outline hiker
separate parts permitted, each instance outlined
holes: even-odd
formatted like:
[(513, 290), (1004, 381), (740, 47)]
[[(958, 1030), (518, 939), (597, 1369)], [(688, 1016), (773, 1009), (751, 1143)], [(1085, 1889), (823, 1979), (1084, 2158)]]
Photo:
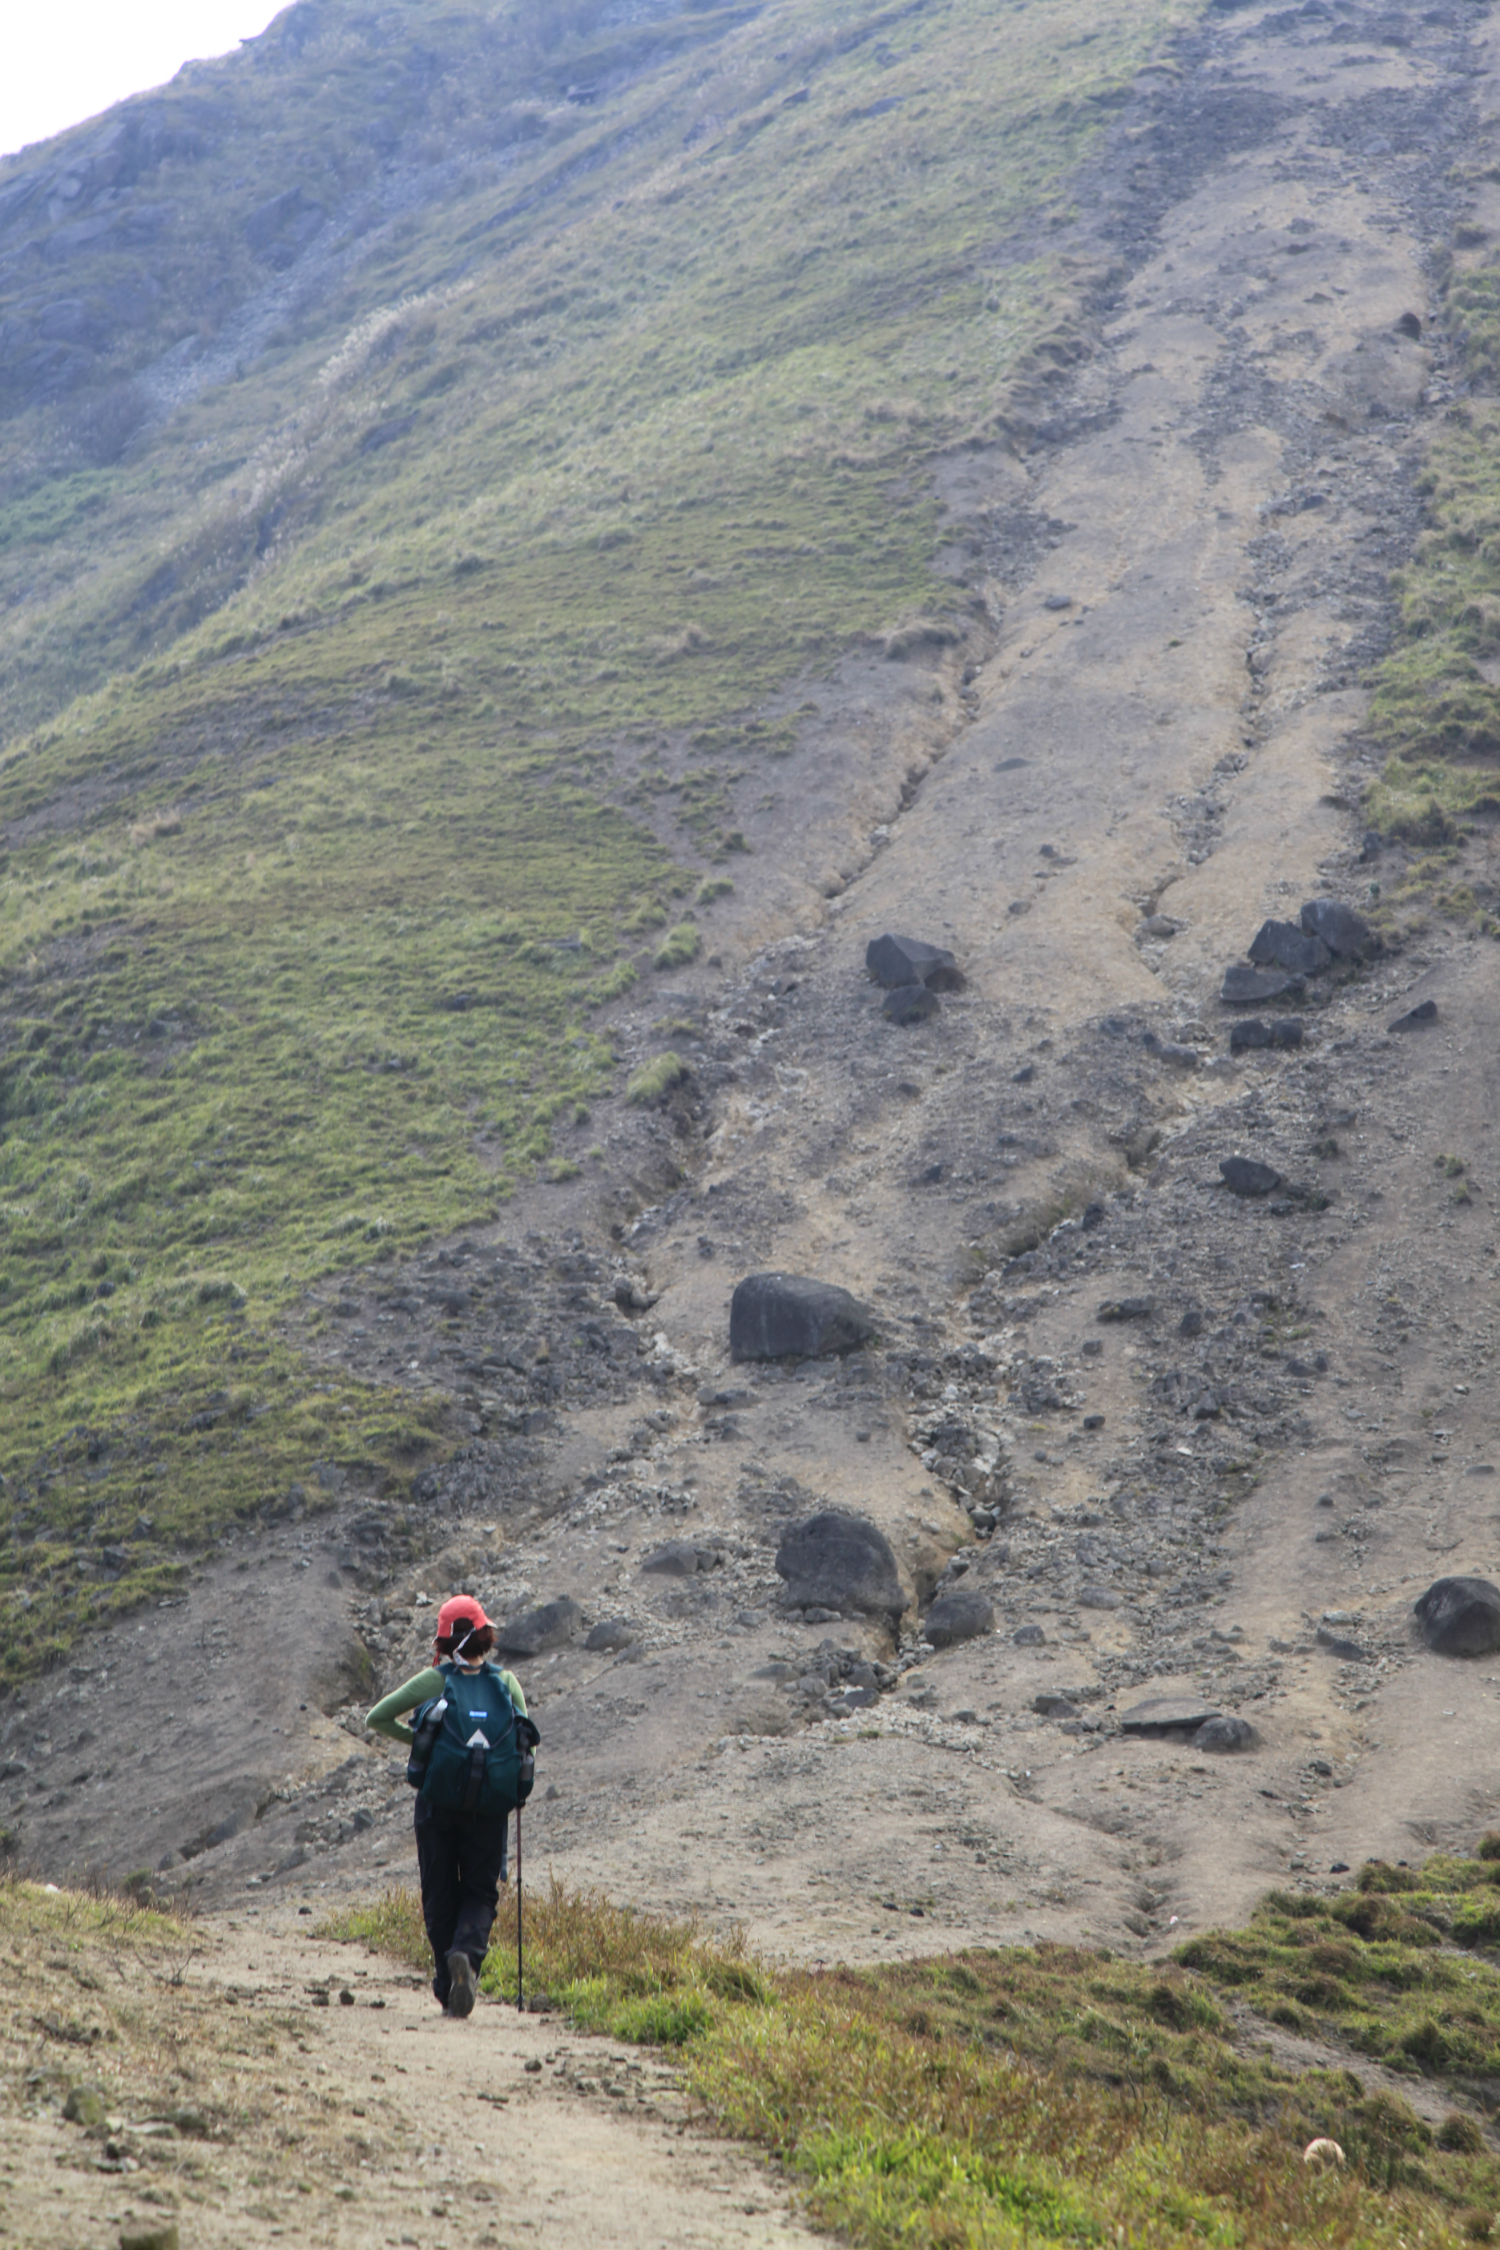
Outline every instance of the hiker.
[[(412, 1677), (368, 1711), (368, 1727), (409, 1749), (408, 1779), (418, 1790), (414, 1819), (424, 1921), (434, 1958), (433, 1993), (447, 2014), (462, 2019), (471, 2013), (497, 1907), (499, 1886), (506, 1882), (510, 1810), (523, 1804), (531, 1786), (531, 1752), (538, 1738), (515, 1674), (485, 1661), (496, 1638), (479, 1601), (459, 1595), (444, 1602), (438, 1613), (433, 1666)], [(415, 1713), (415, 1723), (401, 1723), (406, 1713)]]

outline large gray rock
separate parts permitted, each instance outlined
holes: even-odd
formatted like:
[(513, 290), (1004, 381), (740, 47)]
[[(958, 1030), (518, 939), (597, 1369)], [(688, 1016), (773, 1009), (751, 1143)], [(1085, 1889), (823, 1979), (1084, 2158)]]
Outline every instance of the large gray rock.
[(1367, 922), (1353, 908), (1331, 899), (1319, 899), (1303, 903), (1300, 914), (1301, 926), (1304, 932), (1321, 940), (1334, 956), (1356, 960), (1369, 958), (1380, 949), (1380, 941)]
[(894, 1622), (906, 1607), (893, 1552), (883, 1533), (866, 1519), (843, 1511), (829, 1509), (793, 1526), (783, 1535), (775, 1560), (776, 1571), (787, 1583), (787, 1599), (792, 1606), (825, 1608), (839, 1613), (884, 1617)]
[(1428, 1647), (1439, 1653), (1452, 1656), (1485, 1656), (1500, 1648), (1500, 1588), (1482, 1578), (1464, 1576), (1439, 1578), (1413, 1605)]
[(889, 989), (882, 1004), (882, 1015), (888, 1021), (902, 1025), (921, 1022), (939, 1011), (941, 1004), (936, 993), (925, 984), (913, 983)]
[(1220, 1169), (1225, 1185), (1237, 1196), (1251, 1198), (1262, 1196), (1269, 1193), (1281, 1183), (1282, 1176), (1272, 1167), (1261, 1162), (1236, 1155), (1221, 1160)]
[(876, 1333), (873, 1313), (841, 1287), (805, 1277), (770, 1271), (745, 1277), (733, 1291), (730, 1316), (730, 1351), (734, 1360), (829, 1356), (859, 1347)]
[(1197, 1698), (1186, 1696), (1162, 1696), (1145, 1700), (1120, 1714), (1119, 1723), (1122, 1732), (1146, 1737), (1176, 1735), (1180, 1733), (1196, 1734), (1206, 1723), (1223, 1715)]
[(565, 1646), (575, 1638), (584, 1616), (578, 1603), (566, 1596), (515, 1616), (497, 1629), (496, 1647), (499, 1653), (524, 1658), (531, 1658)]
[(1333, 955), (1322, 939), (1303, 930), (1298, 924), (1268, 919), (1260, 928), (1248, 949), (1249, 959), (1255, 964), (1301, 975), (1315, 974), (1329, 966)]
[(924, 984), (937, 990), (959, 989), (964, 981), (952, 951), (912, 938), (886, 934), (869, 942), (866, 953), (866, 969), (870, 976), (889, 989), (915, 984)]
[(1195, 1750), (1219, 1753), (1234, 1753), (1252, 1751), (1259, 1747), (1260, 1738), (1252, 1723), (1236, 1716), (1224, 1715), (1207, 1720), (1194, 1732), (1191, 1745)]
[(992, 1603), (977, 1589), (956, 1588), (943, 1594), (934, 1602), (923, 1624), (923, 1636), (934, 1648), (942, 1649), (994, 1631), (995, 1618)]
[(1277, 999), (1300, 997), (1305, 991), (1305, 980), (1301, 975), (1290, 973), (1278, 968), (1263, 968), (1235, 964), (1225, 971), (1220, 993), (1221, 1003), (1236, 1006), (1260, 1005)]

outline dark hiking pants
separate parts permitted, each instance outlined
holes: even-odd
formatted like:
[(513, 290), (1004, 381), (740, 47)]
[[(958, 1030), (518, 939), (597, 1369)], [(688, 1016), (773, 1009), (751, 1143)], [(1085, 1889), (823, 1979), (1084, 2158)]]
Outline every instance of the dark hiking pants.
[(436, 1967), (431, 1986), (439, 2003), (446, 2006), (450, 1987), (447, 1956), (456, 1950), (467, 1954), (478, 1977), (496, 1915), (499, 1887), (507, 1875), (508, 1817), (479, 1819), (459, 1812), (434, 1809), (418, 1798), (415, 1809), (415, 1827), (424, 1920)]

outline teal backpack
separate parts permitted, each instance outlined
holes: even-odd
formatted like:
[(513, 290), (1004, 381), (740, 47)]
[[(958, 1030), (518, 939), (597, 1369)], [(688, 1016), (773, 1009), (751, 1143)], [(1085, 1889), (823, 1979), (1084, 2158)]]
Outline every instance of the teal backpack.
[(496, 1667), (488, 1663), (472, 1673), (453, 1665), (440, 1666), (445, 1682), (443, 1693), (420, 1706), (414, 1715), (412, 1748), (407, 1767), (407, 1780), (433, 1809), (498, 1819), (525, 1805), (534, 1782), (534, 1750), (540, 1738), (534, 1723), (516, 1709)]

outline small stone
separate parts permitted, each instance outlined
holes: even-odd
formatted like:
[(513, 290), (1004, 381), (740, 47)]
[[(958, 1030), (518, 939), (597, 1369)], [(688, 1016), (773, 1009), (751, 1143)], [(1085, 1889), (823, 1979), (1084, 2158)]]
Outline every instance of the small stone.
[(1202, 1312), (1197, 1309), (1189, 1309), (1183, 1314), (1179, 1324), (1179, 1333), (1185, 1337), (1192, 1337), (1201, 1333), (1204, 1323)]
[[(1336, 1633), (1328, 1625), (1319, 1625), (1316, 1634), (1316, 1641), (1318, 1646), (1343, 1660), (1352, 1661), (1368, 1661), (1368, 1652), (1357, 1643)], [(1338, 1535), (1320, 1532), (1318, 1540), (1326, 1542)]]
[(1389, 1023), (1388, 1030), (1393, 1033), (1410, 1031), (1435, 1023), (1438, 1016), (1437, 1002), (1429, 997)]
[(1241, 1718), (1226, 1715), (1207, 1720), (1193, 1735), (1191, 1745), (1195, 1750), (1219, 1753), (1231, 1753), (1251, 1751), (1259, 1747), (1260, 1738), (1254, 1726)]
[(1140, 934), (1154, 938), (1167, 940), (1179, 933), (1183, 925), (1170, 917), (1159, 914), (1151, 914), (1143, 919), (1139, 927)]
[(106, 2111), (104, 2098), (98, 2087), (79, 2083), (71, 2088), (65, 2101), (62, 2114), (65, 2120), (89, 2128), (96, 2128), (104, 2123)]
[(1231, 1027), (1229, 1044), (1232, 1054), (1271, 1046), (1271, 1034), (1269, 1025), (1262, 1018), (1252, 1017), (1237, 1022)]
[(122, 2229), (120, 2240), (120, 2250), (180, 2250), (180, 2232), (176, 2222), (149, 2221), (145, 2223), (131, 2222)]
[(646, 1556), (640, 1565), (642, 1572), (682, 1578), (693, 1577), (702, 1568), (706, 1567), (702, 1551), (692, 1541), (673, 1539)]
[(888, 990), (882, 1004), (881, 1013), (886, 1020), (897, 1025), (907, 1025), (923, 1021), (939, 1012), (941, 1004), (936, 993), (923, 984), (911, 984)]
[(1072, 1719), (1078, 1716), (1077, 1707), (1068, 1695), (1055, 1692), (1043, 1692), (1033, 1698), (1032, 1710), (1040, 1715), (1057, 1719)]
[(341, 1988), (339, 1995), (340, 2005), (351, 2007), (355, 2005), (355, 1996), (351, 1988)]
[(1259, 966), (1272, 967), (1297, 975), (1315, 974), (1328, 967), (1332, 958), (1331, 950), (1319, 936), (1307, 934), (1298, 924), (1268, 919), (1257, 933), (1248, 950), (1250, 960)]
[(1438, 1579), (1413, 1605), (1428, 1646), (1437, 1653), (1453, 1656), (1487, 1655), (1500, 1647), (1500, 1588), (1478, 1577), (1463, 1576)]
[(1096, 1201), (1088, 1203), (1081, 1215), (1079, 1223), (1083, 1232), (1093, 1232), (1106, 1223), (1107, 1213), (1104, 1205)]
[(1282, 998), (1301, 997), (1305, 989), (1305, 979), (1298, 975), (1275, 969), (1264, 969), (1236, 964), (1225, 971), (1219, 995), (1222, 1004), (1236, 1006), (1252, 1005)]
[(1237, 1196), (1251, 1198), (1265, 1195), (1281, 1184), (1281, 1175), (1272, 1166), (1236, 1155), (1221, 1160), (1220, 1171), (1226, 1186)]
[(1195, 1420), (1203, 1421), (1218, 1418), (1221, 1413), (1221, 1404), (1212, 1390), (1205, 1389), (1194, 1402), (1193, 1415)]
[(1154, 1299), (1142, 1296), (1133, 1296), (1117, 1299), (1107, 1300), (1099, 1306), (1096, 1317), (1102, 1323), (1124, 1322), (1149, 1319), (1155, 1311)]
[(987, 1598), (976, 1589), (960, 1589), (943, 1593), (930, 1608), (923, 1625), (923, 1636), (938, 1650), (993, 1632), (995, 1621), (993, 1607)]
[(1060, 593), (1053, 593), (1045, 597), (1042, 605), (1045, 611), (1060, 612), (1070, 609), (1073, 605), (1073, 597)]
[(1093, 1431), (1105, 1427), (1105, 1416), (1101, 1413), (1093, 1413), (1084, 1416), (1082, 1420), (1082, 1428), (1086, 1431)]
[(639, 1637), (638, 1629), (626, 1618), (620, 1616), (602, 1621), (594, 1626), (586, 1638), (584, 1645), (586, 1650), (592, 1652), (615, 1652), (630, 1648)]
[(1354, 910), (1340, 902), (1328, 898), (1304, 902), (1300, 914), (1301, 927), (1308, 935), (1320, 938), (1332, 954), (1344, 958), (1359, 960), (1368, 958), (1379, 950), (1379, 941), (1367, 922)]
[(912, 985), (926, 985), (939, 990), (959, 989), (964, 981), (953, 952), (920, 940), (887, 934), (868, 942), (865, 959), (866, 972), (877, 982), (889, 989)]
[(747, 1275), (734, 1289), (730, 1312), (730, 1351), (735, 1360), (822, 1357), (854, 1349), (869, 1341), (877, 1329), (873, 1314), (841, 1286), (777, 1271)]
[(1304, 1041), (1305, 1027), (1301, 1019), (1293, 1017), (1273, 1020), (1270, 1026), (1271, 1045), (1285, 1049), (1299, 1049)]
[(1019, 1628), (1013, 1636), (1013, 1644), (1020, 1647), (1042, 1646), (1046, 1644), (1046, 1636), (1043, 1628), (1035, 1624), (1028, 1624)]
[(1022, 1066), (1012, 1073), (1012, 1082), (1019, 1084), (1029, 1084), (1035, 1079), (1035, 1065), (1029, 1063)]
[(1090, 1583), (1081, 1587), (1078, 1599), (1081, 1607), (1101, 1611), (1113, 1611), (1123, 1607), (1123, 1597), (1112, 1589), (1098, 1584)]

